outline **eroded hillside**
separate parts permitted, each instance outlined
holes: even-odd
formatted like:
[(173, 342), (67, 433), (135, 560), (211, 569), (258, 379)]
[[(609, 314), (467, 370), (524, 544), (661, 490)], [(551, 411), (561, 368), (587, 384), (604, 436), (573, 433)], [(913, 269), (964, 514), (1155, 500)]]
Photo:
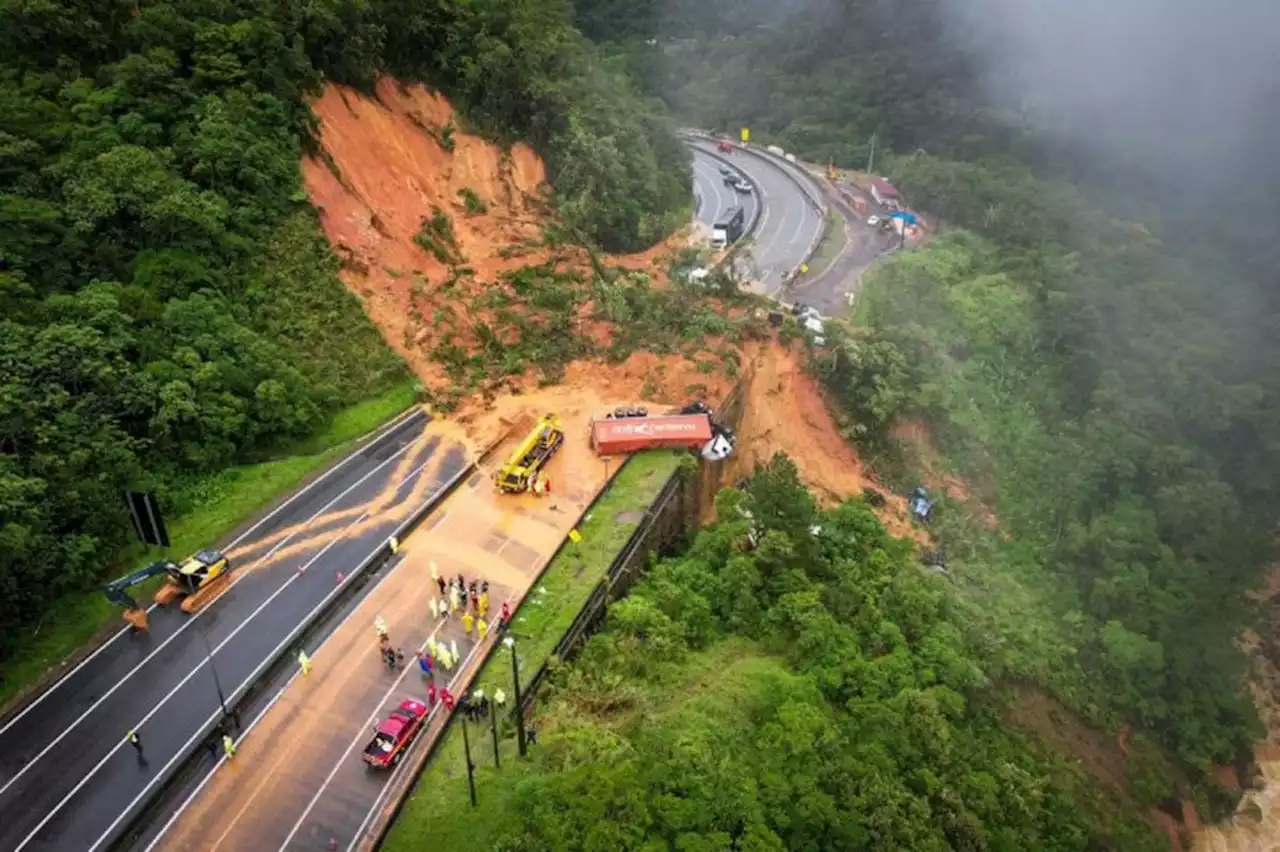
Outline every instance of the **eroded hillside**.
[[(314, 107), (319, 123), (320, 153), (303, 162), (306, 183), (327, 235), (342, 263), (342, 280), (360, 299), (390, 345), (406, 358), (432, 396), (475, 432), (489, 433), (497, 419), (509, 422), (525, 412), (642, 401), (657, 406), (678, 404), (692, 398), (723, 399), (738, 380), (747, 380), (748, 402), (731, 476), (743, 475), (780, 450), (794, 459), (804, 480), (827, 502), (879, 488), (840, 432), (799, 352), (779, 344), (761, 311), (673, 290), (667, 283), (666, 268), (687, 239), (680, 235), (641, 254), (601, 259), (616, 272), (608, 285), (594, 279), (590, 259), (581, 248), (558, 243), (546, 203), (545, 167), (534, 152), (519, 143), (509, 149), (461, 131), (449, 102), (424, 88), (383, 78), (373, 98), (341, 86), (329, 86)], [(888, 495), (888, 521), (904, 533), (903, 502)]]

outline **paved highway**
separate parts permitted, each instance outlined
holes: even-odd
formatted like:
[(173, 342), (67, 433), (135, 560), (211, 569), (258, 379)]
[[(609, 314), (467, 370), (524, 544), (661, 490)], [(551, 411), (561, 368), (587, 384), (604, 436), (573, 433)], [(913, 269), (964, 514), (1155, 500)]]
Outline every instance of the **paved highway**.
[[(824, 223), (821, 215), (793, 178), (779, 165), (750, 153), (736, 151), (731, 155), (721, 155), (753, 180), (759, 189), (762, 211), (752, 243), (753, 275), (764, 295), (777, 295), (785, 275), (797, 267)], [(688, 143), (694, 154), (695, 193), (704, 199), (698, 207), (697, 220), (710, 224), (721, 210), (707, 180), (719, 179), (718, 167), (722, 162), (711, 155), (715, 152), (714, 143), (693, 139)], [(733, 191), (725, 186), (720, 193)], [(753, 211), (747, 210), (748, 222)]]
[[(393, 789), (412, 759), (396, 772), (368, 770), (360, 757), (375, 724), (407, 697), (425, 699), (426, 682), (411, 658), (432, 633), (442, 642), (456, 642), (459, 652), (476, 664), (497, 637), (493, 632), (477, 652), (476, 636), (465, 636), (457, 616), (433, 621), (429, 604), (440, 595), (430, 575), (433, 564), (439, 576), (489, 580), (492, 622), (505, 599), (515, 604), (525, 595), (584, 510), (617, 468), (596, 457), (585, 440), (570, 440), (550, 463), (549, 473), (557, 488), (554, 499), (499, 494), (490, 485), (489, 471), (475, 473), (436, 509), (429, 520), (401, 545), (399, 562), (312, 654), (313, 670), (292, 680), (244, 738), (234, 761), (220, 763), (142, 848), (146, 852), (228, 852), (238, 850), (293, 852), (334, 848), (351, 850), (360, 846), (391, 802)], [(392, 673), (378, 658), (372, 623), (379, 614), (386, 620), (392, 644), (406, 651), (407, 667)], [(465, 665), (450, 673), (440, 670), (435, 681), (461, 694), (479, 666)], [(473, 732), (473, 757), (482, 765), (491, 757), (490, 742), (481, 732)], [(588, 414), (567, 415), (566, 432), (585, 435)], [(419, 748), (438, 733), (444, 719), (436, 712)], [(498, 461), (509, 451), (510, 443), (490, 456)]]
[[(153, 609), (149, 634), (120, 633), (0, 729), (0, 850), (98, 850), (124, 828), (128, 813), (155, 792), (162, 774), (197, 745), (200, 732), (219, 715), (219, 693), (234, 695), (253, 673), (337, 586), (337, 572), (349, 572), (374, 553), (412, 508), (428, 500), (468, 463), (464, 447), (425, 431), (430, 419), (420, 409), (399, 420), (224, 547), (237, 567), (230, 589), (199, 613), (187, 616), (177, 607)], [(130, 728), (139, 732), (143, 751), (138, 755), (123, 739)], [(207, 660), (206, 641), (213, 654), (212, 668)]]
[(693, 148), (694, 189), (696, 202), (696, 219), (709, 227), (719, 220), (728, 209), (735, 205), (743, 205), (746, 223), (749, 225), (755, 215), (759, 203), (754, 193), (750, 195), (740, 193), (724, 183), (724, 177), (719, 170), (723, 162)]

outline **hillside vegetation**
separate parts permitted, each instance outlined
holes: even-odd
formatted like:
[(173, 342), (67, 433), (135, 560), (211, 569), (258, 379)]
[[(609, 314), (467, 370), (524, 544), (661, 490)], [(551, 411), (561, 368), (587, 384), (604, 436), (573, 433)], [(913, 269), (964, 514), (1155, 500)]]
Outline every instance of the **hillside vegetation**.
[(131, 532), (120, 491), (127, 487), (159, 489), (171, 514), (191, 506), (193, 478), (261, 457), (318, 431), (337, 409), (385, 390), (407, 375), (340, 283), (300, 181), (299, 159), (312, 146), (309, 101), (326, 77), (367, 86), (386, 71), (424, 79), (454, 98), (477, 129), (499, 137), (528, 139), (548, 162), (558, 214), (584, 238), (611, 249), (638, 249), (665, 235), (687, 207), (688, 157), (666, 128), (663, 109), (602, 68), (572, 25), (569, 6), (552, 0), (452, 3), (326, 2), (301, 6), (239, 2), (11, 2), (0, 5), (0, 555), (0, 654), (61, 594), (99, 580)]
[[(1244, 684), (1249, 664), (1233, 643), (1254, 617), (1246, 591), (1262, 587), (1278, 505), (1280, 375), (1272, 332), (1280, 315), (1272, 284), (1277, 230), (1274, 159), (1196, 162), (1203, 170), (1154, 181), (1036, 131), (1033, 111), (1023, 115), (993, 106), (982, 84), (982, 57), (959, 48), (952, 13), (937, 3), (811, 2), (784, 17), (764, 3), (677, 4), (679, 15), (634, 9), (609, 27), (608, 0), (578, 0), (580, 12), (635, 80), (664, 95), (688, 123), (733, 130), (740, 125), (813, 161), (864, 170), (875, 146), (875, 172), (889, 176), (915, 208), (941, 218), (949, 233), (927, 247), (886, 262), (863, 281), (855, 332), (813, 362), (846, 415), (847, 432), (886, 468), (896, 455), (899, 484), (908, 489), (927, 473), (918, 462), (940, 449), (944, 471), (964, 475), (1001, 527), (993, 533), (957, 504), (944, 505), (938, 536), (949, 556), (962, 601), (985, 621), (992, 674), (1039, 683), (1088, 720), (1112, 733), (1126, 726), (1148, 733), (1182, 768), (1147, 760), (1134, 787), (1147, 803), (1170, 802), (1194, 783), (1201, 814), (1222, 815), (1235, 798), (1209, 774), (1213, 763), (1245, 764), (1260, 730)], [(1248, 217), (1210, 217), (1187, 193), (1211, 188), (1212, 196), (1248, 200)], [(937, 447), (901, 446), (891, 436), (904, 421), (924, 424)]]
[(785, 456), (776, 456), (740, 491), (726, 488), (716, 500), (720, 522), (701, 532), (685, 554), (656, 564), (626, 599), (611, 606), (607, 628), (588, 642), (578, 662), (561, 669), (535, 715), (537, 738), (528, 762), (507, 758), (494, 770), (482, 734), (472, 736), (480, 810), (470, 809), (462, 769), (446, 781), (438, 771), (410, 802), (387, 848), (416, 850), (425, 844), (509, 850), (722, 850), (842, 852), (846, 850), (1159, 850), (1165, 841), (1136, 817), (1117, 814), (1099, 797), (1086, 776), (1003, 727), (999, 693), (994, 690), (972, 627), (952, 604), (943, 579), (914, 567), (910, 543), (888, 536), (867, 505), (854, 501), (820, 512)]

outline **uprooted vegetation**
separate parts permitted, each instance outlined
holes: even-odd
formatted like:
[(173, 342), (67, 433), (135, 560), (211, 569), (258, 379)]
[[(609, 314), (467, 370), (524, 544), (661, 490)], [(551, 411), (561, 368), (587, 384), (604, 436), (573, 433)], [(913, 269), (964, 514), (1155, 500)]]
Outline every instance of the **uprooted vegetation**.
[[(428, 357), (443, 368), (448, 386), (436, 389), (435, 401), (447, 408), (462, 395), (516, 385), (531, 370), (540, 384), (561, 383), (571, 362), (597, 358), (605, 364), (621, 364), (640, 350), (660, 358), (667, 356), (690, 363), (700, 375), (737, 378), (741, 343), (767, 335), (767, 321), (752, 310), (727, 311), (704, 293), (685, 287), (656, 288), (646, 273), (603, 270), (603, 274), (588, 273), (553, 260), (504, 272), (492, 283), (478, 282), (468, 270), (457, 270), (435, 293), (415, 292), (410, 312), (430, 326), (420, 343), (429, 347)], [(685, 388), (687, 395), (702, 396), (706, 390), (692, 383)]]

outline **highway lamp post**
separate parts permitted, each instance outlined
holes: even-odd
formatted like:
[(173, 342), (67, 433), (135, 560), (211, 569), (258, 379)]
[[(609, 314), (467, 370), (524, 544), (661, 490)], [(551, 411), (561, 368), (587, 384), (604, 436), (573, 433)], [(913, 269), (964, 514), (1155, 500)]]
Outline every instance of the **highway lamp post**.
[(490, 700), (489, 703), (492, 740), (495, 764), (495, 768), (500, 767), (499, 741), (497, 728), (496, 711), (496, 701)]
[(215, 687), (224, 719), (225, 718), (232, 716), (227, 707), (226, 701), (214, 660), (213, 653), (207, 634), (202, 625), (198, 625), (198, 631), (202, 638), (206, 652), (206, 659), (210, 667), (213, 677)]
[(526, 733), (524, 723), (518, 666), (518, 660), (515, 647), (514, 637), (508, 636), (503, 639), (503, 643), (511, 652), (514, 692), (514, 713), (517, 725), (518, 753), (522, 758), (527, 755)]
[(459, 706), (459, 710), (463, 711), (461, 721), (463, 735), (464, 749), (471, 805), (474, 809), (478, 804), (474, 776), (475, 765), (472, 761), (467, 728), (466, 712), (470, 709), (469, 702), (464, 700)]

